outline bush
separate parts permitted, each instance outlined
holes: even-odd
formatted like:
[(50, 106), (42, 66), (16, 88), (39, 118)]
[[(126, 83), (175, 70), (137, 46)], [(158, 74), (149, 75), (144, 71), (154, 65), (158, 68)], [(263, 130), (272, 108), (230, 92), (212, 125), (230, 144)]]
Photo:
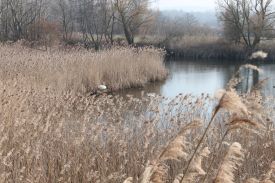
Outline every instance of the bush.
[(34, 46), (37, 45), (51, 46), (55, 44), (56, 43), (60, 42), (61, 39), (60, 26), (56, 23), (45, 20), (39, 20), (29, 26), (27, 30), (27, 34), (26, 37), (29, 42), (30, 40), (30, 43), (29, 44)]

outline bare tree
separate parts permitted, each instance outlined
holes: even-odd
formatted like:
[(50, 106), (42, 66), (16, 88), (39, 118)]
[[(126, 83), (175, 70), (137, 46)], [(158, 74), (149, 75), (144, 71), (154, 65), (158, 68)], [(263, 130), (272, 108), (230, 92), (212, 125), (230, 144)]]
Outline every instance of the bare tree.
[(9, 12), (8, 7), (9, 9), (9, 4), (7, 0), (1, 0), (0, 3), (1, 3), (0, 6), (1, 11), (0, 14), (1, 21), (0, 24), (0, 37), (2, 41), (4, 40), (5, 42), (8, 38), (8, 25), (10, 21)]
[(267, 33), (273, 29), (274, 20), (274, 12), (271, 6), (273, 0), (218, 0), (219, 14), (219, 18), (221, 22), (223, 22), (225, 32), (225, 36), (227, 36), (233, 41), (238, 42), (242, 41), (245, 45), (248, 51), (250, 52), (255, 49), (260, 42), (267, 34)]
[[(224, 21), (223, 24), (223, 34), (225, 39), (231, 42), (235, 42), (233, 43), (238, 44), (241, 42), (242, 35), (241, 31), (238, 31), (240, 30), (236, 28), (236, 24), (231, 21)], [(226, 16), (228, 20), (229, 19), (233, 19), (234, 18), (230, 12), (226, 11), (225, 11), (223, 16)]]
[(109, 43), (113, 44), (114, 40), (113, 39), (114, 31), (114, 27), (117, 22), (116, 23), (115, 14), (116, 13), (113, 0), (102, 0), (101, 3), (103, 19), (104, 32), (105, 40)]
[(160, 36), (161, 36), (164, 38), (163, 41), (166, 45), (170, 40), (175, 39), (179, 39), (183, 37), (185, 33), (184, 30), (184, 24), (182, 24), (182, 18), (178, 17), (171, 18), (167, 17), (162, 17), (160, 20), (159, 24), (159, 28), (161, 32)]
[(129, 44), (133, 44), (134, 42), (134, 38), (138, 31), (141, 27), (151, 23), (153, 17), (148, 8), (149, 4), (149, 0), (114, 0), (114, 5), (117, 11), (118, 16), (116, 17), (119, 21), (122, 24), (125, 36), (128, 43)]
[(26, 38), (26, 37), (28, 33), (28, 27), (33, 24), (38, 20), (42, 18), (45, 8), (45, 0), (0, 0), (0, 12), (1, 10), (0, 17), (1, 21), (0, 25), (1, 31), (1, 37), (7, 39), (11, 39), (15, 41), (19, 39)]
[[(152, 19), (152, 15), (149, 10), (149, 0), (57, 0), (53, 1), (47, 0), (0, 0), (0, 36), (1, 40), (11, 40), (28, 39), (35, 40), (40, 38), (42, 30), (46, 25), (51, 26), (58, 25), (57, 22), (61, 25), (62, 29), (63, 40), (66, 41), (71, 39), (74, 32), (81, 32), (82, 34), (83, 42), (88, 46), (92, 45), (95, 49), (99, 49), (104, 42), (113, 44), (113, 37), (115, 29), (118, 31), (122, 28), (128, 43), (133, 45), (134, 41), (134, 37), (138, 32), (142, 28), (149, 24)], [(50, 12), (53, 14), (46, 15), (46, 12)]]
[(92, 43), (95, 49), (97, 50), (101, 47), (103, 40), (104, 42), (104, 37), (107, 38), (107, 34), (112, 41), (112, 35), (113, 31), (111, 26), (111, 31), (110, 29), (110, 25), (112, 25), (114, 13), (112, 13), (112, 4), (107, 0), (80, 0), (80, 2), (78, 6), (79, 8), (78, 16), (78, 20), (83, 37), (84, 40), (86, 44)]
[(165, 45), (169, 44), (170, 41), (180, 40), (185, 36), (198, 36), (204, 34), (206, 33), (204, 32), (211, 32), (210, 29), (206, 30), (206, 26), (203, 26), (200, 24), (195, 16), (189, 13), (182, 14), (174, 16), (165, 15), (160, 13), (160, 14), (156, 19), (154, 31), (155, 34), (158, 34), (161, 43)]
[(57, 0), (58, 9), (60, 20), (62, 27), (63, 40), (66, 41), (70, 40), (75, 29), (75, 27), (74, 20), (76, 16), (74, 11), (76, 8), (75, 1), (71, 0)]
[(184, 31), (185, 35), (192, 36), (195, 34), (196, 34), (197, 28), (199, 23), (198, 22), (197, 18), (193, 15), (190, 13), (186, 13), (182, 18), (182, 24), (184, 28)]

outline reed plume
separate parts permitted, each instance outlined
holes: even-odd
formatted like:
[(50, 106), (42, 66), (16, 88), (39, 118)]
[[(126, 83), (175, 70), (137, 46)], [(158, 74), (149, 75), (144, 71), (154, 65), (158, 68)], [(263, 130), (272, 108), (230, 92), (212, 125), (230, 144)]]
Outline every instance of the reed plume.
[(155, 171), (156, 171), (157, 167), (158, 166), (154, 164), (150, 164), (148, 165), (147, 165), (142, 175), (141, 179), (141, 183), (149, 183), (151, 182), (151, 178)]
[(177, 161), (181, 159), (181, 158), (186, 159), (188, 155), (187, 148), (187, 144), (185, 138), (187, 131), (197, 128), (201, 125), (201, 121), (194, 121), (190, 123), (183, 127), (173, 140), (170, 141), (160, 154), (157, 159), (147, 166), (146, 167), (141, 180), (142, 183), (151, 183), (149, 182), (156, 183), (160, 183), (165, 182), (165, 177), (167, 170), (168, 167), (165, 165), (165, 161), (168, 160), (175, 160)]
[(248, 179), (243, 183), (260, 183), (260, 181), (254, 178), (250, 178)]
[(231, 130), (241, 128), (245, 126), (249, 126), (251, 128), (256, 127), (254, 128), (258, 128), (262, 127), (261, 125), (249, 119), (245, 118), (241, 118), (237, 116), (236, 117), (232, 117), (234, 118), (228, 123), (225, 124), (228, 126), (228, 130), (231, 131)]
[(230, 146), (230, 147), (218, 171), (216, 178), (214, 182), (217, 183), (234, 183), (234, 171), (240, 166), (242, 162), (244, 157), (244, 153), (240, 144), (236, 142)]
[(221, 89), (217, 95), (216, 93), (216, 97), (219, 98), (219, 103), (216, 108), (214, 112), (214, 114), (218, 112), (220, 109), (224, 109), (230, 112), (236, 113), (240, 113), (240, 112), (246, 115), (248, 115), (248, 110), (246, 106), (242, 101), (240, 97), (236, 92), (235, 90), (228, 91), (222, 90)]
[[(186, 176), (182, 179), (180, 183), (183, 183), (196, 182), (196, 179), (200, 176), (205, 175), (206, 173), (202, 168), (202, 162), (203, 158), (205, 158), (209, 157), (210, 152), (208, 148), (209, 147), (206, 147), (197, 155), (196, 156), (192, 162)], [(175, 179), (174, 183), (176, 181)]]
[(199, 121), (195, 121), (191, 123), (182, 128), (178, 134), (167, 146), (162, 152), (159, 157), (158, 159), (161, 161), (170, 160), (179, 160), (179, 158), (183, 158), (186, 159), (188, 155), (186, 147), (187, 147), (185, 137), (187, 131), (193, 129), (197, 128), (201, 126), (201, 122)]
[(254, 52), (253, 52), (250, 57), (249, 59), (264, 59), (268, 57), (268, 53), (265, 52), (261, 50), (258, 51)]
[(266, 183), (269, 181), (272, 182), (272, 180), (275, 180), (275, 161), (273, 161), (270, 166), (270, 167), (269, 171), (265, 174), (265, 179), (264, 177), (263, 183), (267, 182)]
[(133, 178), (132, 177), (128, 177), (123, 183), (133, 183)]
[(220, 109), (224, 109), (230, 112), (241, 113), (239, 112), (246, 114), (244, 115), (248, 115), (248, 111), (245, 105), (241, 100), (241, 99), (235, 90), (229, 91), (221, 90), (219, 93), (218, 97), (219, 101), (218, 105), (215, 108), (212, 114), (212, 115), (211, 119), (206, 128), (195, 149), (193, 154), (188, 162), (187, 167), (183, 174), (183, 176), (181, 180), (182, 181), (187, 173), (192, 161), (197, 153), (198, 150), (203, 142), (203, 141), (215, 118)]

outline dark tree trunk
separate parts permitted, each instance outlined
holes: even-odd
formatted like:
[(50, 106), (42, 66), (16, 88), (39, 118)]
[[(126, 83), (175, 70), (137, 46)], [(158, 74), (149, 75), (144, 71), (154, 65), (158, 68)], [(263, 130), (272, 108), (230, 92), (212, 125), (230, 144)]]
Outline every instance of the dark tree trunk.
[(128, 27), (124, 17), (122, 14), (121, 18), (122, 16), (122, 22), (125, 36), (128, 43), (130, 45), (134, 44), (134, 38)]

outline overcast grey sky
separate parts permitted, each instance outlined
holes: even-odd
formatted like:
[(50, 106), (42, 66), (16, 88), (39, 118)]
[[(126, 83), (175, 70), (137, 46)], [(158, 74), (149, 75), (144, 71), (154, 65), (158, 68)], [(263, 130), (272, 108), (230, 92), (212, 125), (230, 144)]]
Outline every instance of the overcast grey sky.
[(157, 0), (157, 1), (153, 6), (160, 9), (161, 10), (175, 10), (192, 11), (214, 11), (216, 6), (215, 1), (216, 0)]

